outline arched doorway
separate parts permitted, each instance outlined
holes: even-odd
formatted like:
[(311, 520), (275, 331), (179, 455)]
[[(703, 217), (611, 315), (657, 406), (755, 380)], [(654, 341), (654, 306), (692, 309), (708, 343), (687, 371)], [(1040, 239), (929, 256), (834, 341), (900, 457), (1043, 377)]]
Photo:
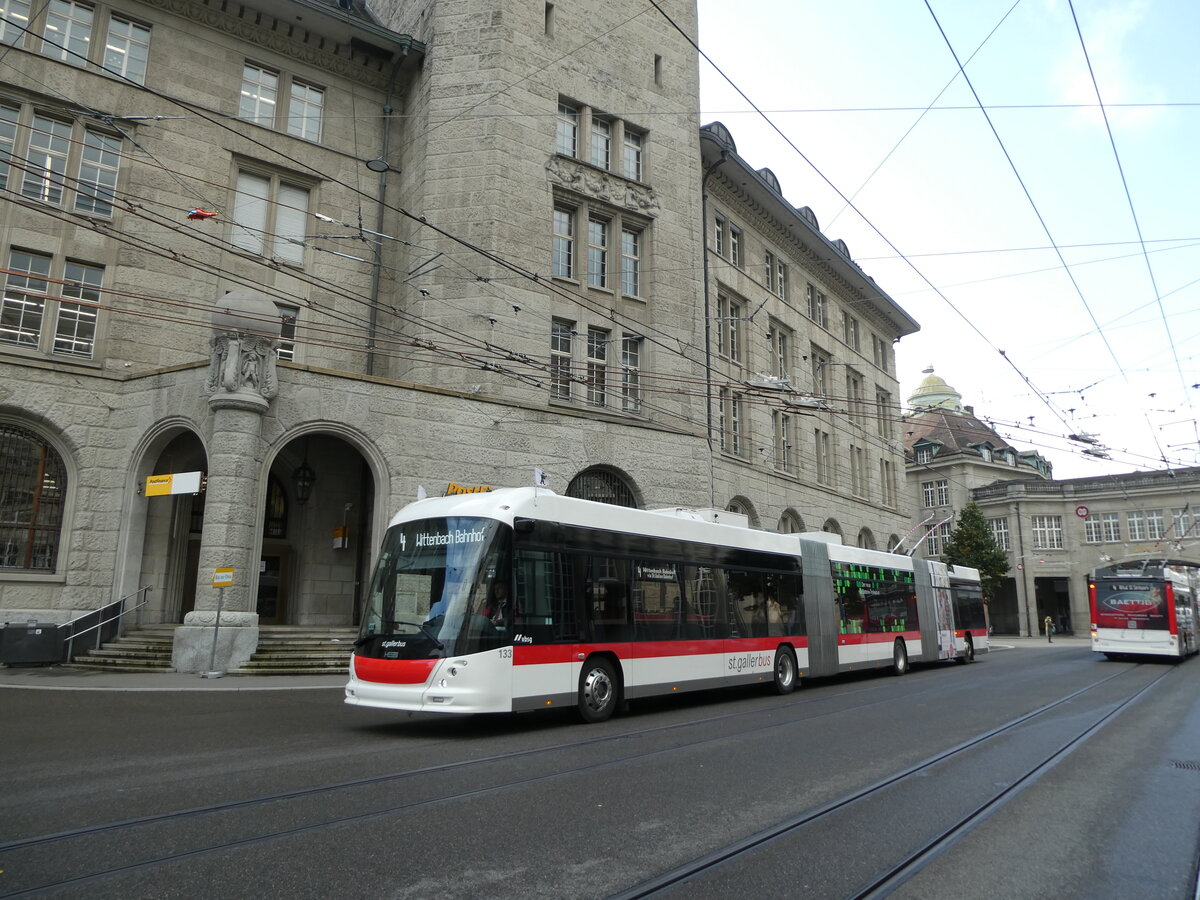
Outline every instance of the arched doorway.
[(368, 460), (356, 445), (340, 435), (324, 431), (310, 431), (289, 439), (272, 460), (265, 479), (261, 525), (261, 545), (255, 603), (260, 625), (344, 627), (357, 625), (373, 550), (379, 538), (374, 525), (376, 480)]
[(567, 496), (632, 508), (641, 508), (633, 485), (623, 474), (612, 468), (603, 466), (594, 466), (580, 472), (571, 480), (566, 492)]

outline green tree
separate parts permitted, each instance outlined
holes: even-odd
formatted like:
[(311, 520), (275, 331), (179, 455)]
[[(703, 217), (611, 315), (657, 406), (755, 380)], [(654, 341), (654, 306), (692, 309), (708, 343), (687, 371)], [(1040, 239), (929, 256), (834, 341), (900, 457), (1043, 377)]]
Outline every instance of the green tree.
[(1003, 577), (1011, 569), (1006, 554), (997, 545), (991, 530), (982, 512), (976, 503), (972, 502), (966, 506), (958, 517), (958, 521), (946, 542), (942, 558), (947, 564), (967, 566), (978, 569), (980, 573), (984, 600), (989, 603), (997, 594)]

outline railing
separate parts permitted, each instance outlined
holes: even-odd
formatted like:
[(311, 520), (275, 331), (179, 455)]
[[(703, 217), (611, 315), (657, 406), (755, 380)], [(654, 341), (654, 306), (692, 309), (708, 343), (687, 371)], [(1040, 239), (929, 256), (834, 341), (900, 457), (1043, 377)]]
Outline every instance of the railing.
[[(103, 642), (117, 637), (120, 632), (121, 618), (128, 613), (135, 612), (149, 602), (149, 592), (153, 590), (153, 586), (144, 586), (133, 593), (58, 626), (65, 645), (65, 661), (70, 662), (74, 656), (74, 640), (91, 632), (95, 631), (95, 640), (92, 649), (98, 649)], [(144, 594), (141, 600), (126, 610), (126, 601)]]

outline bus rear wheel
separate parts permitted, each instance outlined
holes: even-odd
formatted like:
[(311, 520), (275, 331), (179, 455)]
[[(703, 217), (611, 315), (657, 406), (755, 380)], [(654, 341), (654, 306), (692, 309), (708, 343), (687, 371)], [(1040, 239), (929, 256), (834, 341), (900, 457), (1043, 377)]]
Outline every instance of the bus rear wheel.
[(967, 635), (965, 639), (965, 647), (963, 653), (955, 659), (959, 664), (968, 664), (974, 661), (975, 657), (975, 652), (971, 636)]
[(894, 646), (893, 667), (893, 673), (897, 676), (903, 676), (909, 671), (909, 662), (906, 647), (902, 639), (897, 639)]
[(593, 657), (586, 662), (581, 673), (578, 692), (578, 708), (581, 718), (588, 723), (597, 723), (605, 721), (611, 717), (618, 703), (617, 680), (613, 665), (603, 657)]
[(796, 688), (798, 671), (795, 656), (790, 647), (782, 646), (777, 649), (774, 665), (774, 689), (777, 694), (783, 695), (790, 694)]

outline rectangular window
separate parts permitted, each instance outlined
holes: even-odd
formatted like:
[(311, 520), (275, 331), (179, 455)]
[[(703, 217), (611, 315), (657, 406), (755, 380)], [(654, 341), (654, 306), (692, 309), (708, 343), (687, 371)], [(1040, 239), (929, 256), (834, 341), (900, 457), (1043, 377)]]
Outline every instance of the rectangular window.
[(564, 278), (573, 278), (574, 232), (574, 211), (555, 207), (553, 215), (552, 275)]
[(793, 443), (793, 419), (789, 414), (777, 410), (774, 414), (775, 436), (775, 467), (786, 472), (792, 472), (794, 468)]
[(1103, 540), (1106, 542), (1121, 542), (1120, 518), (1118, 513), (1101, 513), (1103, 529)]
[(324, 97), (323, 89), (293, 80), (290, 91), (287, 131), (291, 135), (315, 142), (321, 140)]
[(623, 144), (623, 168), (625, 177), (637, 181), (642, 181), (642, 158), (643, 138), (641, 134), (631, 131), (627, 126), (624, 131)]
[(742, 455), (743, 449), (742, 422), (743, 418), (743, 399), (741, 394), (732, 392), (728, 387), (721, 387), (719, 393), (719, 415), (720, 447), (721, 451), (738, 456)]
[(776, 266), (775, 293), (782, 299), (786, 301), (788, 297), (788, 270), (786, 265), (781, 261), (777, 259)]
[(301, 264), (304, 258), (304, 228), (308, 215), (309, 191), (305, 188), (280, 182), (277, 178), (244, 171), (238, 173), (237, 188), (234, 199), (231, 241), (234, 246), (254, 254), (276, 258), (290, 263)]
[(588, 263), (587, 278), (588, 284), (594, 287), (607, 287), (607, 277), (609, 226), (607, 221), (595, 218), (589, 218), (588, 225)]
[(574, 333), (573, 323), (557, 320), (553, 320), (551, 331), (550, 375), (552, 399), (568, 401), (572, 399), (572, 340)]
[(83, 65), (87, 62), (94, 15), (93, 7), (71, 0), (50, 0), (44, 33), (43, 54), (77, 65)]
[(46, 280), (49, 276), (51, 267), (51, 257), (13, 249), (10, 253), (9, 264), (9, 273), (6, 278), (3, 304), (0, 308), (0, 341), (34, 349), (39, 346), (43, 319), (45, 314), (48, 285)]
[(601, 329), (589, 328), (587, 346), (587, 402), (593, 406), (604, 407), (607, 403), (607, 348), (609, 341), (609, 332)]
[(94, 352), (100, 293), (104, 271), (103, 267), (68, 261), (65, 266), (62, 299), (59, 303), (52, 352), (90, 359)]
[(270, 128), (274, 124), (277, 103), (279, 77), (278, 73), (247, 62), (244, 66), (239, 105), (239, 117)]
[(889, 356), (887, 343), (881, 338), (872, 334), (872, 341), (873, 359), (875, 366), (886, 373), (888, 370), (888, 362)]
[(999, 517), (987, 519), (992, 535), (999, 549), (1008, 552), (1011, 548), (1008, 522), (1006, 517)]
[(642, 397), (640, 379), (642, 344), (642, 338), (638, 336), (625, 336), (622, 341), (622, 407), (625, 412), (636, 413), (642, 413)]
[(1147, 525), (1147, 537), (1152, 540), (1158, 540), (1165, 537), (1165, 530), (1163, 514), (1161, 510), (1153, 510), (1145, 512)]
[(0, 104), (0, 191), (8, 189), (11, 162), (16, 141), (17, 125), (20, 113), (19, 108)]
[(881, 503), (886, 507), (894, 507), (896, 503), (896, 494), (895, 471), (892, 461), (881, 459), (879, 465), (881, 493)]
[(110, 218), (118, 175), (122, 144), (120, 138), (87, 130), (85, 134), (79, 170), (75, 207), (76, 211)]
[(276, 354), (279, 360), (291, 361), (295, 360), (297, 325), (300, 311), (298, 307), (276, 302), (276, 306), (279, 312), (281, 323), (280, 345)]
[(849, 446), (850, 481), (851, 493), (861, 497), (866, 496), (867, 490), (867, 475), (866, 468), (867, 462), (864, 448), (853, 445)]
[(929, 447), (915, 448), (914, 455), (915, 462), (919, 464), (927, 464), (932, 461), (934, 454), (933, 448)]
[(771, 320), (769, 326), (769, 338), (773, 359), (773, 373), (777, 378), (790, 380), (792, 373), (792, 336), (791, 331), (777, 321)]
[(859, 324), (858, 320), (846, 313), (843, 318), (844, 330), (844, 340), (847, 345), (856, 351), (860, 349), (859, 332)]
[(1087, 516), (1084, 522), (1085, 528), (1085, 543), (1100, 543), (1102, 540), (1102, 532), (1100, 516), (1097, 514), (1092, 514)]
[(937, 493), (937, 502), (939, 506), (948, 506), (950, 502), (949, 493), (949, 485), (948, 480), (943, 479), (935, 482)]
[(933, 508), (936, 504), (936, 494), (934, 482), (925, 482), (921, 484), (922, 494), (922, 505), (926, 508)]
[(611, 133), (612, 126), (609, 121), (592, 117), (591, 124), (590, 162), (595, 166), (608, 170), (610, 163)]
[(808, 315), (810, 319), (821, 327), (827, 329), (828, 327), (826, 298), (824, 294), (816, 289), (812, 284), (808, 284), (806, 288)]
[(31, 3), (27, 0), (0, 0), (0, 42), (12, 44), (20, 44), (25, 33), (23, 29), (27, 29), (30, 23)]
[(1032, 519), (1032, 525), (1034, 549), (1063, 549), (1062, 516), (1040, 516), (1034, 515)]
[(832, 463), (830, 434), (815, 428), (814, 432), (816, 480), (819, 484), (832, 484)]
[(927, 553), (931, 557), (940, 555), (945, 544), (951, 534), (951, 528), (950, 523), (941, 523), (926, 537)]
[(35, 116), (29, 140), (28, 160), (21, 191), (24, 197), (58, 205), (62, 202), (63, 184), (71, 142), (72, 125), (42, 116)]
[(724, 257), (726, 252), (726, 229), (727, 225), (726, 220), (720, 213), (716, 213), (714, 217), (714, 249), (717, 255)]
[(769, 291), (776, 292), (775, 283), (776, 261), (774, 255), (770, 251), (766, 251), (764, 258), (764, 279), (763, 284)]
[(1173, 529), (1173, 535), (1176, 539), (1193, 536), (1192, 532), (1196, 519), (1189, 507), (1185, 507), (1172, 510)]
[(736, 266), (742, 266), (743, 233), (740, 228), (730, 225), (729, 232), (729, 241), (730, 261)]
[(891, 440), (894, 434), (893, 407), (891, 394), (877, 387), (876, 392), (876, 408), (878, 420), (878, 434), (886, 440)]
[(641, 232), (623, 227), (621, 234), (621, 288), (624, 295), (635, 297), (640, 296)]
[(830, 360), (829, 356), (814, 346), (810, 352), (810, 360), (812, 368), (814, 394), (826, 398), (829, 394), (829, 376)]
[(105, 68), (139, 84), (144, 83), (148, 60), (151, 28), (113, 14), (110, 21), (104, 51), (103, 64)]
[(866, 418), (865, 413), (865, 401), (863, 380), (861, 374), (847, 367), (846, 390), (849, 403), (851, 421), (860, 427), (864, 427)]
[(1126, 513), (1126, 518), (1130, 540), (1134, 541), (1147, 540), (1147, 533), (1145, 515), (1142, 511)]
[(558, 107), (556, 126), (556, 152), (561, 155), (572, 157), (577, 156), (577, 140), (579, 112), (577, 107), (559, 102)]
[[(724, 319), (722, 321), (723, 327), (724, 345), (721, 349), (729, 360), (736, 362), (740, 361), (741, 327), (741, 319), (742, 307), (740, 303), (726, 298), (725, 306), (726, 310)], [(722, 306), (719, 301), (718, 306)]]

